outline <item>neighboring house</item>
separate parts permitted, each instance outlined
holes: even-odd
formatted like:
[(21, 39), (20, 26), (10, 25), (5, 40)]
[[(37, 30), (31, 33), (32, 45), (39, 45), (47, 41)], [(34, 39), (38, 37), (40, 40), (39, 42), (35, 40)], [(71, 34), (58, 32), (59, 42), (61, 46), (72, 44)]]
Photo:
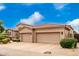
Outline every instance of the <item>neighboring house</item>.
[(15, 40), (17, 36), (18, 34), (19, 36), (19, 34), (18, 30), (14, 29), (7, 29), (7, 31), (6, 31), (8, 35), (8, 36), (10, 39), (11, 40)]
[[(50, 43), (55, 44), (59, 43), (60, 40), (64, 38), (73, 37), (73, 30), (71, 26), (70, 25), (66, 25), (54, 24), (47, 24), (35, 26), (28, 25), (26, 24), (21, 23), (19, 24), (18, 24), (16, 28), (18, 29), (19, 36), (21, 41), (24, 42), (38, 43)], [(13, 35), (13, 34), (14, 33), (10, 34)], [(14, 30), (14, 32), (15, 32), (15, 31)]]

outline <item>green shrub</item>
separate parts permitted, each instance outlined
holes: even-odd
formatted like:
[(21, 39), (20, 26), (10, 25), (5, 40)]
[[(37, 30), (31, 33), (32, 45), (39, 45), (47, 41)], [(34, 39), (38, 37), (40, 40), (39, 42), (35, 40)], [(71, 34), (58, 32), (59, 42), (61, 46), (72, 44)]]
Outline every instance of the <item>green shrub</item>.
[(20, 42), (20, 40), (11, 40), (14, 42)]
[(6, 35), (1, 34), (0, 36), (0, 40), (7, 38), (6, 37)]
[(75, 39), (69, 38), (67, 39), (62, 39), (60, 42), (61, 47), (64, 48), (76, 48), (77, 46), (77, 40)]
[(3, 39), (2, 42), (3, 44), (7, 44), (9, 41), (9, 39), (7, 38), (5, 39)]

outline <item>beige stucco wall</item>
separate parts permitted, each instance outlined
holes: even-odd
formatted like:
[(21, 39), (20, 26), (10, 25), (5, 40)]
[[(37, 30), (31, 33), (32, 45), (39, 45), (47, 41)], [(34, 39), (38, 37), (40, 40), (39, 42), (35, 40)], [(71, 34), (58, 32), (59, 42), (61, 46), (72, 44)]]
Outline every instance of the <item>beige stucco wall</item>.
[(69, 33), (70, 33), (72, 38), (74, 37), (73, 34), (74, 36), (72, 28), (70, 31), (66, 30), (65, 31), (65, 38), (69, 37)]
[(25, 28), (21, 30), (20, 29), (19, 33), (32, 33), (32, 30), (28, 28)]
[(67, 30), (65, 30), (64, 34), (65, 32), (65, 38), (69, 37), (68, 36), (69, 31)]
[(34, 31), (39, 32), (64, 32), (64, 28), (46, 28), (42, 29), (37, 29)]
[[(49, 32), (60, 32), (60, 39), (67, 38), (68, 34), (68, 32), (69, 34), (71, 30), (72, 32), (72, 28), (70, 31), (66, 29), (63, 27), (58, 27), (60, 28), (56, 27), (58, 28), (50, 28), (38, 29), (35, 30), (36, 33)], [(63, 33), (63, 34), (62, 35), (62, 33)]]

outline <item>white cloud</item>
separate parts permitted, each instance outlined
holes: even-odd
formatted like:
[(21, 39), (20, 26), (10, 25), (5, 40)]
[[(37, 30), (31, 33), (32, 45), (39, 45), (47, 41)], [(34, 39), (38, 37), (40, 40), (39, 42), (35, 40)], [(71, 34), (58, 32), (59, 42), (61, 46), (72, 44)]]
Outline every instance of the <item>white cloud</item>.
[(75, 19), (68, 24), (76, 25), (79, 25), (79, 19)]
[(68, 23), (67, 24), (72, 26), (77, 33), (79, 33), (79, 19), (75, 19), (71, 21), (66, 22)]
[(4, 10), (5, 8), (5, 6), (0, 6), (0, 10)]
[(33, 14), (29, 17), (26, 19), (21, 19), (20, 21), (21, 23), (25, 23), (31, 25), (33, 25), (37, 22), (41, 21), (44, 17), (38, 12), (34, 12), (34, 14)]
[(53, 4), (55, 8), (55, 9), (60, 10), (64, 8), (65, 6), (69, 4), (70, 3), (55, 3)]
[(5, 9), (6, 7), (2, 4), (0, 4), (0, 11)]

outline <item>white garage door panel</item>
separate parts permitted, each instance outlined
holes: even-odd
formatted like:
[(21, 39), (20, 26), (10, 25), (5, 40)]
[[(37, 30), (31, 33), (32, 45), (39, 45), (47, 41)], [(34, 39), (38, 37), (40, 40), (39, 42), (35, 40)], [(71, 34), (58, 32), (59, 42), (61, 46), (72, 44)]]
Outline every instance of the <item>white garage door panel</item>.
[(37, 36), (37, 42), (40, 43), (55, 43), (53, 44), (59, 43), (60, 33), (38, 33)]
[(23, 34), (23, 42), (32, 42), (32, 34)]

